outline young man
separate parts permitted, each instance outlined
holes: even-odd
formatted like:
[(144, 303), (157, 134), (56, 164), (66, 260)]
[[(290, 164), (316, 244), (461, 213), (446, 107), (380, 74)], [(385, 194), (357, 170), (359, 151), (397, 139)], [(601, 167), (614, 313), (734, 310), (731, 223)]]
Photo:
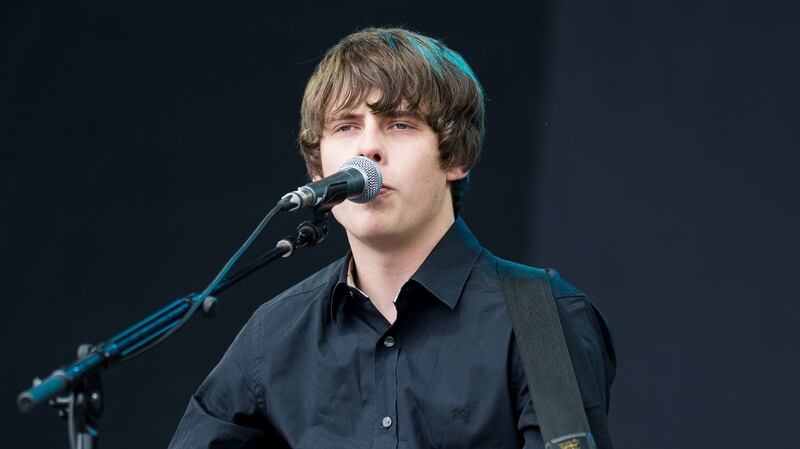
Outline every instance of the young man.
[[(481, 247), (458, 214), (469, 171), (478, 157), (484, 128), (483, 90), (464, 59), (438, 41), (403, 29), (367, 29), (348, 36), (328, 51), (309, 81), (303, 98), (300, 144), (310, 175), (315, 179), (334, 173), (347, 158), (361, 155), (376, 161), (384, 175), (384, 187), (378, 197), (364, 205), (347, 201), (333, 208), (333, 215), (346, 231), (351, 253), (259, 307), (192, 399), (172, 441), (170, 448), (253, 447), (330, 448), (539, 448), (543, 446), (497, 271), (497, 258)], [(590, 367), (578, 380), (598, 447), (611, 447), (605, 423), (609, 388), (614, 376), (614, 354), (604, 322), (586, 297), (550, 270), (550, 284), (563, 313), (564, 325), (576, 328), (582, 347), (570, 349)]]

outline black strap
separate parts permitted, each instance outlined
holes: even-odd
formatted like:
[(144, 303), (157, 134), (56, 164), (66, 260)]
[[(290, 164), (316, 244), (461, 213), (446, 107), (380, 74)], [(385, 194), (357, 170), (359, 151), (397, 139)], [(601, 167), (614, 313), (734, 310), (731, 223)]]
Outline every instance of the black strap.
[(517, 344), (546, 449), (592, 449), (596, 447), (592, 437), (575, 375), (546, 271), (518, 264), (498, 258), (498, 268), (510, 314)]

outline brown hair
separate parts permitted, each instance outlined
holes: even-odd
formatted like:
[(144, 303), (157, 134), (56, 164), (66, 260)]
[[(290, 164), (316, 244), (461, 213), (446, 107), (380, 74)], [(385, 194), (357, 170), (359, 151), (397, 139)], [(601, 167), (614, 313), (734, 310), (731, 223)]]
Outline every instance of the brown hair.
[[(331, 109), (346, 110), (361, 104), (370, 95), (376, 92), (379, 97), (367, 105), (374, 114), (386, 114), (402, 108), (419, 112), (438, 136), (441, 168), (461, 167), (468, 171), (476, 162), (480, 152), (484, 133), (484, 96), (479, 82), (465, 60), (438, 40), (402, 28), (368, 28), (346, 36), (336, 45), (328, 50), (309, 80), (302, 100), (299, 140), (300, 150), (310, 174), (321, 175), (320, 144), (327, 116), (332, 113)], [(469, 180), (469, 175), (462, 179), (451, 184), (454, 210), (458, 215)]]

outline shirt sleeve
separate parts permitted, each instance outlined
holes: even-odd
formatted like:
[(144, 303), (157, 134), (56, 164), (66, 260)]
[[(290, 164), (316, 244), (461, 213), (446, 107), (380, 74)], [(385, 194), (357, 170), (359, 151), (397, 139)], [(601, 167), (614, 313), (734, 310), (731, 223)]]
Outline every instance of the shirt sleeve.
[(228, 349), (218, 364), (207, 377), (190, 400), (186, 410), (169, 445), (169, 449), (232, 448), (259, 447), (284, 447), (285, 445), (269, 422), (263, 401), (259, 399), (253, 379), (252, 349), (253, 333), (252, 320), (242, 330)]
[(511, 364), (512, 388), (514, 392), (518, 434), (522, 443), (521, 445), (522, 449), (544, 449), (543, 438), (540, 431), (539, 424), (530, 396), (528, 386), (520, 356), (514, 340), (512, 337)]

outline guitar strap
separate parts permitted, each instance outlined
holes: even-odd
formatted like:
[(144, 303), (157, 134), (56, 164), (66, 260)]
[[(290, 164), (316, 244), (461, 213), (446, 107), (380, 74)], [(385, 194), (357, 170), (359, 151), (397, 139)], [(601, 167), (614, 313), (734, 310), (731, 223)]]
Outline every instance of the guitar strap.
[(526, 266), (498, 258), (498, 267), (503, 290), (509, 309), (516, 341), (528, 383), (535, 412), (538, 418), (546, 449), (595, 449), (596, 445), (592, 436), (570, 356), (546, 272), (541, 269)]

